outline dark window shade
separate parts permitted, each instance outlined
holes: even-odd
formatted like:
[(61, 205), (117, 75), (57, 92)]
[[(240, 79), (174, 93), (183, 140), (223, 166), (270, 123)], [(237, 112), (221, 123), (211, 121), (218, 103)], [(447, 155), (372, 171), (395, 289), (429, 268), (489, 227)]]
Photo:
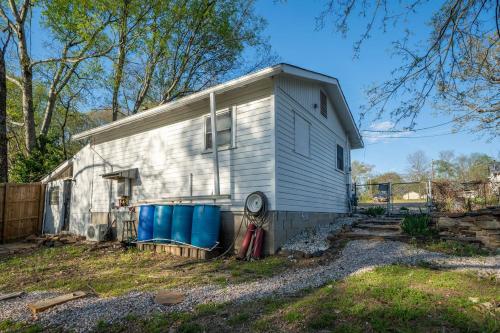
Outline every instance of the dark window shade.
[(337, 169), (342, 170), (343, 172), (344, 168), (344, 150), (342, 146), (338, 145), (337, 146)]
[(321, 91), (320, 92), (320, 111), (321, 115), (327, 118), (328, 114), (327, 113), (327, 98), (325, 94)]

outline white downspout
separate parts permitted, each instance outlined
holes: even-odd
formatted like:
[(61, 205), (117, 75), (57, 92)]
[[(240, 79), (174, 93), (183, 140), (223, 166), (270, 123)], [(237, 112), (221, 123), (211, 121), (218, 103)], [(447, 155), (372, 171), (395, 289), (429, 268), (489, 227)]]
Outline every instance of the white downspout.
[(210, 102), (211, 124), (212, 150), (213, 163), (214, 179), (214, 195), (220, 195), (219, 171), (218, 158), (217, 136), (216, 117), (216, 112), (215, 93), (211, 91), (210, 96)]

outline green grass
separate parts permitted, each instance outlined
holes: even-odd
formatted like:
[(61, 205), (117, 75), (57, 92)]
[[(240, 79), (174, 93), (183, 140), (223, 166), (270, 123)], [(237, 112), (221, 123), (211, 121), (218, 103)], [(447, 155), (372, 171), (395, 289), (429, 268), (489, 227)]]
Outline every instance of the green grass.
[(44, 331), (41, 326), (36, 324), (34, 325), (23, 323), (13, 321), (9, 320), (3, 320), (5, 321), (0, 321), (0, 332), (32, 333), (35, 333), (44, 332)]
[(118, 325), (103, 326), (102, 332), (130, 332), (134, 331), (149, 332), (286, 332), (388, 332), (499, 332), (500, 314), (494, 310), (485, 310), (479, 305), (486, 302), (494, 303), (500, 296), (497, 281), (479, 278), (476, 274), (450, 271), (438, 271), (423, 267), (394, 266), (379, 267), (373, 271), (350, 277), (342, 281), (334, 282), (321, 288), (305, 291), (296, 295), (287, 297), (272, 297), (241, 304), (211, 304), (197, 307), (193, 313), (158, 315), (149, 320), (141, 319), (134, 319)]
[(178, 268), (170, 268), (174, 265), (191, 260), (164, 254), (158, 254), (148, 251), (139, 251), (132, 249), (127, 251), (102, 249), (97, 251), (88, 251), (89, 247), (81, 245), (52, 248), (42, 248), (30, 254), (22, 254), (0, 259), (0, 292), (11, 292), (17, 290), (31, 291), (38, 290), (56, 290), (66, 292), (81, 290), (95, 290), (99, 295), (104, 297), (124, 294), (130, 291), (143, 290), (151, 291), (162, 289), (171, 289), (181, 285), (186, 286), (213, 283), (223, 284), (232, 283), (238, 283), (272, 275), (286, 270), (292, 263), (285, 258), (281, 257), (269, 257), (255, 262), (237, 261), (233, 258), (192, 264)]
[(477, 244), (473, 244), (461, 242), (450, 240), (435, 240), (437, 241), (420, 242), (415, 244), (417, 246), (433, 252), (439, 252), (452, 255), (469, 257), (474, 256), (484, 256), (491, 255), (493, 252), (481, 247)]

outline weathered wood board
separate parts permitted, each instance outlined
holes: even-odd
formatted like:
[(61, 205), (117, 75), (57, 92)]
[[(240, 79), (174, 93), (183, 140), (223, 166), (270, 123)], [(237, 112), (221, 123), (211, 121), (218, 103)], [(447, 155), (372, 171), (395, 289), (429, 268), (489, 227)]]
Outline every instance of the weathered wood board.
[(71, 293), (52, 298), (47, 299), (39, 301), (34, 303), (30, 303), (26, 306), (35, 314), (46, 310), (57, 305), (65, 303), (69, 301), (81, 298), (87, 295), (87, 293), (82, 291), (78, 291)]
[(163, 305), (172, 305), (180, 303), (185, 299), (185, 295), (184, 294), (168, 291), (160, 291), (155, 295), (154, 299), (155, 303)]
[(157, 243), (142, 242), (135, 244), (139, 250), (149, 250), (158, 253), (168, 253), (173, 255), (178, 256), (189, 258), (202, 259), (209, 259), (213, 258), (217, 256), (219, 252), (216, 250), (209, 251), (185, 245), (168, 244), (162, 243)]
[(0, 295), (0, 301), (6, 300), (19, 297), (25, 294), (23, 293), (25, 292), (20, 291), (22, 292), (14, 292), (6, 294), (4, 294)]

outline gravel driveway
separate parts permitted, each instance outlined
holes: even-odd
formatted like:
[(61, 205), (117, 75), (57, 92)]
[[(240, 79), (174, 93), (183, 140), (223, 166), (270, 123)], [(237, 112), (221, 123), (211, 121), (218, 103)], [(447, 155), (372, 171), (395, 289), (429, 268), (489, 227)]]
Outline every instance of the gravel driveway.
[[(326, 265), (286, 271), (282, 274), (252, 282), (223, 287), (212, 285), (187, 290), (183, 290), (187, 296), (184, 302), (178, 305), (168, 307), (155, 304), (152, 299), (153, 294), (145, 292), (135, 292), (119, 297), (102, 298), (94, 297), (83, 298), (54, 308), (40, 314), (38, 319), (42, 325), (54, 325), (79, 332), (88, 332), (101, 320), (112, 322), (117, 321), (132, 313), (140, 316), (144, 316), (161, 311), (165, 312), (190, 310), (198, 304), (212, 302), (244, 302), (272, 295), (291, 294), (306, 288), (319, 287), (332, 280), (340, 279), (352, 274), (366, 271), (378, 266), (396, 263), (415, 264), (423, 261), (428, 262), (451, 269), (470, 269), (479, 271), (483, 274), (493, 274), (500, 278), (500, 255), (478, 258), (460, 258), (418, 249), (404, 243), (391, 241), (375, 241), (358, 240), (349, 242), (336, 259)], [(30, 320), (30, 315), (26, 308), (26, 302), (54, 295), (54, 293), (29, 293), (24, 297), (0, 303), (0, 320), (8, 319), (25, 321)]]

